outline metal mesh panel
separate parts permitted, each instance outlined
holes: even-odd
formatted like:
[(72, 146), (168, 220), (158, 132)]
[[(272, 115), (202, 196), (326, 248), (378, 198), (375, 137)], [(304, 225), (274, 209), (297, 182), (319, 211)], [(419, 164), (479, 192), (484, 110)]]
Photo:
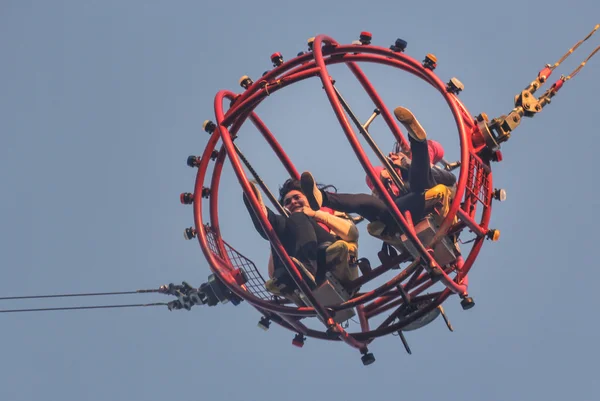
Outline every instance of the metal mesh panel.
[[(212, 254), (234, 269), (239, 269), (244, 272), (247, 279), (245, 286), (248, 291), (257, 297), (264, 300), (271, 300), (275, 297), (265, 289), (265, 281), (253, 262), (241, 254), (216, 234), (209, 225), (205, 226), (207, 235), (207, 241)], [(221, 243), (226, 253), (226, 257), (223, 257), (219, 243)]]
[(487, 192), (489, 184), (489, 179), (488, 177), (490, 172), (488, 167), (475, 155), (471, 154), (469, 161), (469, 168), (466, 188), (468, 192), (467, 197), (471, 197), (473, 201), (478, 201), (485, 206), (489, 206), (490, 202), (490, 199), (488, 199)]

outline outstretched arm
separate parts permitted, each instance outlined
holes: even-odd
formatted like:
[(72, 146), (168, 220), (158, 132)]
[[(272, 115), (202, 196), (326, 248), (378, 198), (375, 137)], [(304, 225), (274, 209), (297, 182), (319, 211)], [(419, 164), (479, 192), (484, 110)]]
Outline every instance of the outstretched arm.
[(340, 238), (345, 241), (354, 242), (358, 240), (359, 234), (358, 230), (355, 224), (349, 220), (339, 217), (323, 211), (314, 211), (306, 206), (304, 213), (315, 218), (316, 222), (321, 222), (325, 224)]
[[(284, 230), (286, 222), (286, 217), (278, 215), (273, 212), (268, 208), (264, 207), (263, 211), (265, 211), (267, 215), (267, 218), (273, 227), (273, 228), (278, 235)], [(265, 239), (268, 240), (268, 238), (262, 227), (258, 218), (254, 212), (247, 197), (244, 194), (243, 200), (257, 232)]]

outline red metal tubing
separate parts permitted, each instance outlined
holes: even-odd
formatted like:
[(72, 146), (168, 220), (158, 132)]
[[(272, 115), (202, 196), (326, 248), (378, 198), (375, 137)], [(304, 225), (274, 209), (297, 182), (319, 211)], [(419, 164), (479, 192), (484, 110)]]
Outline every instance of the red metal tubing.
[[(395, 217), (397, 222), (408, 238), (418, 250), (421, 256), (427, 263), (429, 268), (439, 271), (442, 276), (443, 283), (454, 292), (464, 295), (466, 291), (465, 287), (455, 283), (439, 267), (437, 263), (427, 251), (414, 233), (408, 230), (406, 221), (389, 194), (388, 194), (368, 159), (346, 117), (343, 109), (333, 87), (330, 76), (328, 75), (322, 52), (322, 44), (326, 43), (331, 46), (337, 46), (337, 42), (325, 35), (320, 35), (315, 38), (313, 45), (313, 52), (317, 65), (321, 68), (320, 77), (327, 95), (334, 111), (347, 137), (363, 168), (368, 175), (379, 192), (383, 196), (383, 200), (388, 208)], [(462, 186), (463, 192), (466, 181), (466, 177), (459, 178), (458, 190), (460, 191), (462, 180)], [(455, 200), (452, 205), (456, 206), (453, 212), (455, 213), (460, 203)], [(464, 128), (460, 122), (461, 137), (465, 137), (464, 132)], [(465, 144), (464, 138), (461, 138), (461, 149), (466, 150), (463, 145)], [(450, 226), (449, 221), (446, 225), (446, 231)], [(450, 218), (449, 214), (442, 225)], [(457, 110), (453, 110), (454, 115), (458, 114)]]
[(308, 53), (303, 54), (305, 55), (298, 56), (285, 62), (281, 65), (273, 69), (259, 79), (256, 80), (245, 92), (240, 95), (239, 100), (242, 101), (246, 100), (248, 96), (253, 93), (264, 85), (264, 83), (268, 82), (272, 80), (297, 66), (301, 66), (305, 63), (312, 60), (312, 54)]
[[(206, 231), (202, 221), (202, 190), (204, 179), (211, 154), (219, 138), (216, 132), (211, 135), (201, 159), (196, 179), (194, 194), (194, 217), (198, 240), (211, 269), (218, 278), (229, 287), (234, 287), (241, 292), (231, 273), (231, 268), (225, 268), (218, 263), (214, 257), (206, 241)], [(243, 297), (241, 298), (247, 298), (239, 294), (235, 294)]]
[[(369, 94), (376, 105), (378, 107), (382, 110), (382, 115), (388, 120), (388, 124), (395, 134), (401, 134), (391, 116), (366, 78), (360, 69), (353, 63), (348, 63), (350, 66), (355, 65), (351, 68), (365, 89)], [(290, 83), (297, 80), (304, 79), (311, 75), (315, 71), (314, 67), (309, 69), (310, 65), (304, 65), (299, 73), (295, 71), (296, 77), (293, 78), (287, 77), (282, 78)], [(435, 80), (427, 76), (421, 71), (409, 65), (403, 65), (402, 68), (420, 77), (429, 83), (434, 85)], [(463, 116), (466, 114), (464, 106), (457, 98), (441, 89), (437, 88), (446, 96), (449, 96), (458, 105)], [(391, 60), (378, 57), (375, 61), (384, 63), (398, 67), (398, 65)], [(460, 189), (458, 189), (456, 198), (454, 203), (462, 198)], [(329, 59), (328, 62), (335, 63), (343, 62), (345, 60), (333, 60)], [(475, 230), (479, 231), (476, 225), (470, 220), (470, 225), (472, 225)], [(453, 218), (453, 214), (449, 212), (447, 219)], [(440, 230), (439, 236), (445, 235), (444, 230)], [(465, 213), (459, 212), (461, 217), (465, 217)], [(306, 74), (306, 70), (310, 70), (311, 74)], [(472, 126), (470, 118), (467, 123)], [(280, 88), (274, 88), (272, 91), (278, 90)], [(463, 162), (462, 165), (469, 164)], [(460, 176), (465, 176), (462, 172)], [(379, 51), (383, 50), (386, 51), (385, 49), (379, 49)], [(352, 49), (352, 51), (356, 51), (356, 49)], [(460, 179), (459, 181), (459, 188), (460, 186)], [(416, 61), (412, 61), (416, 64)], [(364, 59), (364, 57), (359, 58)]]
[(231, 262), (228, 256), (224, 245), (221, 239), (218, 211), (218, 199), (220, 179), (226, 154), (225, 149), (221, 147), (214, 165), (210, 188), (209, 205), (211, 228), (216, 232), (217, 242), (219, 249), (219, 251), (225, 261), (231, 266)]
[[(464, 124), (463, 117), (467, 114), (466, 109), (457, 97), (446, 92), (444, 84), (430, 71), (424, 68), (415, 60), (401, 53), (392, 53), (387, 49), (370, 46), (363, 46), (359, 49), (354, 46), (336, 46), (336, 49), (331, 50), (331, 54), (339, 54), (343, 52), (361, 52), (385, 55), (386, 59), (379, 57), (371, 61), (394, 65), (414, 74), (420, 77), (438, 89), (446, 99), (455, 116), (461, 137), (461, 153), (464, 155), (465, 146), (463, 146), (463, 132), (460, 121)], [(447, 220), (449, 223), (445, 227), (443, 223), (440, 232), (440, 238), (449, 227), (452, 219), (459, 206), (460, 200), (464, 191), (460, 178), (459, 180), (457, 195), (452, 205)], [(294, 66), (291, 60), (288, 64), (284, 63), (278, 73), (291, 68)], [(304, 54), (294, 62), (298, 64), (307, 60)], [(310, 65), (305, 65), (300, 67), (301, 73), (305, 74)], [(464, 157), (462, 157), (463, 161), (460, 176), (465, 177), (464, 171), (465, 167)], [(256, 82), (245, 94), (252, 90), (258, 90), (259, 87)], [(375, 93), (371, 86), (369, 85), (363, 85), (371, 94)], [(328, 59), (326, 63), (343, 62), (347, 61), (335, 59), (337, 60)], [(390, 57), (401, 64), (390, 63)], [(466, 125), (473, 126), (469, 117)], [(267, 82), (268, 73), (261, 82)], [(351, 55), (344, 54), (347, 58), (351, 58)], [(367, 61), (361, 56), (362, 61)], [(381, 101), (377, 106), (382, 106)], [(392, 131), (394, 131), (393, 126), (396, 124), (392, 124)], [(275, 69), (271, 72), (275, 75)], [(392, 123), (391, 116), (388, 117)], [(377, 104), (376, 98), (374, 101)], [(380, 108), (385, 109), (385, 107)]]
[(303, 70), (291, 76), (287, 76), (279, 80), (275, 83), (270, 83), (266, 90), (265, 87), (257, 88), (255, 92), (243, 99), (239, 98), (226, 113), (221, 124), (223, 126), (229, 126), (236, 120), (243, 111), (252, 110), (266, 97), (278, 90), (297, 82), (310, 77), (314, 76), (319, 73), (317, 68)]
[[(460, 176), (456, 195), (449, 212), (434, 239), (432, 242), (435, 243), (446, 233), (451, 224), (454, 217), (460, 206), (460, 202), (465, 191), (467, 177), (464, 173), (468, 166), (465, 166), (465, 156), (469, 154), (469, 150), (470, 142), (466, 141), (465, 129), (462, 123), (461, 115), (453, 102), (456, 102), (464, 108), (455, 96), (446, 92), (444, 84), (431, 71), (424, 68), (415, 60), (403, 54), (392, 53), (393, 55), (405, 60), (408, 65), (413, 67), (413, 70), (405, 69), (410, 72), (416, 70), (420, 70), (421, 74), (415, 74), (429, 83), (440, 91), (449, 105), (455, 118), (461, 139), (461, 165)], [(388, 49), (374, 48), (369, 51), (383, 53), (388, 52)], [(339, 46), (335, 51), (339, 52), (344, 51), (344, 46)], [(448, 278), (444, 277), (445, 281)], [(453, 284), (445, 282), (447, 284)]]
[[(298, 177), (298, 173), (273, 135), (252, 110), (268, 96), (288, 85), (316, 75), (320, 76), (331, 104), (362, 166), (380, 192), (387, 198), (383, 200), (392, 212), (397, 215), (399, 225), (405, 229), (406, 221), (373, 173), (372, 167), (347, 120), (327, 74), (326, 65), (344, 62), (353, 72), (382, 114), (395, 137), (404, 139), (395, 121), (362, 71), (353, 61), (364, 61), (390, 65), (412, 73), (429, 83), (443, 95), (451, 109), (459, 131), (461, 146), (461, 165), (457, 195), (452, 203), (450, 211), (438, 233), (440, 237), (445, 234), (456, 214), (478, 235), (482, 235), (488, 224), (491, 212), (491, 203), (485, 204), (480, 225), (474, 222), (475, 210), (459, 210), (467, 184), (468, 154), (472, 145), (465, 129), (474, 129), (474, 124), (465, 107), (457, 97), (445, 91), (445, 86), (433, 72), (423, 68), (417, 61), (401, 53), (392, 53), (387, 49), (370, 46), (340, 46), (329, 37), (323, 36), (315, 38), (313, 54), (306, 54), (291, 60), (272, 70), (237, 97), (233, 105), (225, 115), (222, 109), (222, 95), (218, 106), (215, 98), (215, 112), (219, 121), (218, 129), (209, 141), (198, 170), (194, 203), (194, 213), (199, 242), (214, 273), (237, 295), (245, 299), (259, 310), (263, 308), (274, 313), (292, 316), (314, 316), (315, 309), (286, 307), (262, 300), (237, 285), (230, 275), (231, 263), (226, 260), (217, 260), (208, 246), (202, 220), (201, 191), (209, 157), (220, 135), (240, 183), (254, 209), (258, 211), (258, 204), (250, 189), (236, 154), (232, 147), (231, 139), (244, 122), (249, 117), (269, 143), (291, 176)], [(399, 324), (380, 329), (369, 331), (365, 303), (389, 290), (388, 283), (374, 290), (330, 309), (337, 310), (358, 306), (363, 333), (347, 333), (327, 318), (327, 310), (323, 307), (320, 314), (332, 331), (337, 331), (342, 340), (357, 348), (365, 347), (360, 341), (369, 341), (376, 337), (390, 333), (399, 329)], [(474, 244), (467, 259), (454, 280), (444, 272), (443, 281), (447, 287), (462, 295), (466, 295), (467, 274), (481, 248), (483, 241), (482, 236)], [(223, 162), (222, 158), (215, 165), (211, 186), (215, 196), (210, 198), (211, 220), (217, 233), (217, 244), (222, 247), (218, 222), (218, 188)], [(289, 316), (280, 324), (290, 329), (306, 331), (305, 335), (323, 339), (335, 340), (330, 333), (324, 333), (309, 329), (302, 325), (291, 325)], [(416, 236), (409, 229), (406, 234), (429, 262), (428, 268), (436, 268), (437, 264), (426, 251)], [(358, 286), (388, 270), (382, 265), (367, 279), (362, 277), (354, 281)], [(293, 277), (300, 278), (299, 274), (293, 263), (284, 255), (282, 259)], [(399, 283), (406, 279), (407, 268), (391, 281)], [(277, 251), (286, 254), (275, 235), (275, 241), (269, 236)], [(492, 189), (490, 172), (485, 189), (489, 200)], [(437, 298), (438, 305), (450, 295), (450, 291), (445, 291)], [(434, 284), (429, 282), (413, 291), (421, 291)], [(330, 56), (336, 54), (342, 57), (324, 59), (323, 51)], [(420, 311), (411, 321), (418, 318), (428, 312)], [(333, 45), (324, 50), (321, 46), (323, 42)], [(231, 133), (225, 128), (232, 124)], [(350, 54), (358, 51), (365, 54)], [(288, 70), (288, 75), (280, 76)], [(417, 276), (412, 276), (408, 284)], [(480, 191), (478, 186), (473, 191)], [(229, 91), (228, 95), (236, 96)]]
[[(479, 237), (474, 243), (468, 256), (462, 267), (459, 271), (457, 275), (457, 281), (464, 280), (470, 270), (480, 251), (484, 241), (486, 237)], [(481, 226), (487, 230), (490, 218), (491, 218), (491, 205), (488, 207), (484, 207), (481, 220), (482, 221)], [(491, 184), (488, 189), (488, 197), (493, 193), (493, 188)], [(491, 183), (491, 174), (490, 172), (489, 182)]]
[(343, 341), (352, 346), (360, 349), (364, 348), (364, 344), (357, 342), (353, 337), (349, 336), (343, 328), (333, 320), (328, 311), (317, 301), (309, 287), (304, 281), (299, 271), (288, 255), (275, 232), (266, 217), (262, 212), (258, 201), (251, 188), (235, 151), (233, 145), (229, 131), (223, 126), (224, 114), (222, 108), (222, 103), (225, 93), (221, 92), (215, 97), (215, 112), (218, 123), (218, 130), (236, 175), (262, 226), (264, 231), (269, 239), (273, 248), (284, 264), (295, 283), (305, 296), (326, 325), (328, 329), (336, 333)]
[[(374, 311), (384, 306), (401, 297), (401, 293), (397, 290), (393, 290), (380, 297), (376, 299), (368, 305), (365, 305), (365, 313), (367, 318), (370, 318)], [(400, 303), (404, 302), (400, 299)], [(374, 313), (377, 314), (379, 313)]]
[(370, 330), (368, 319), (365, 314), (364, 305), (357, 305), (356, 310), (358, 317), (361, 329), (362, 332), (366, 332)]
[[(451, 225), (453, 219), (458, 209), (466, 187), (466, 172), (469, 152), (471, 143), (470, 136), (466, 136), (466, 131), (465, 124), (463, 120), (463, 111), (466, 110), (462, 104), (455, 95), (448, 93), (445, 89), (445, 85), (432, 71), (425, 68), (417, 61), (403, 53), (399, 53), (391, 52), (387, 49), (373, 46), (362, 46), (358, 49), (354, 46), (340, 46), (332, 39), (324, 35), (320, 35), (315, 40), (313, 45), (316, 62), (318, 57), (323, 57), (323, 49), (320, 47), (323, 41), (334, 46), (335, 50), (328, 50), (333, 54), (346, 53), (359, 51), (362, 52), (382, 55), (400, 62), (399, 67), (423, 79), (430, 84), (440, 92), (448, 104), (453, 114), (459, 132), (461, 149), (461, 165), (458, 182), (456, 196), (450, 208), (450, 211), (438, 231), (439, 237), (443, 236)], [(394, 63), (388, 63), (384, 60), (378, 59), (377, 61), (384, 64), (396, 64)], [(415, 69), (422, 73), (414, 73)], [(437, 237), (434, 241), (440, 240)], [(323, 81), (323, 71), (321, 77)], [(471, 125), (470, 118), (469, 125)]]
[[(369, 319), (386, 311), (404, 302), (402, 299), (400, 299), (395, 301), (383, 304), (376, 308), (372, 308), (371, 310), (366, 313)], [(411, 300), (419, 294), (420, 294), (427, 289), (436, 284), (430, 280), (423, 284), (419, 287), (413, 290), (409, 295)]]
[(460, 220), (465, 223), (466, 226), (478, 236), (484, 236), (487, 234), (487, 230), (483, 229), (475, 220), (471, 218), (471, 216), (461, 209), (457, 210), (457, 214)]
[(206, 259), (213, 273), (236, 295), (244, 299), (254, 306), (268, 311), (308, 317), (316, 315), (313, 308), (294, 308), (277, 305), (273, 303), (265, 301), (242, 289), (235, 281), (231, 274), (231, 265), (216, 259), (211, 250), (207, 242), (207, 233), (203, 223), (202, 212), (202, 198), (201, 193), (211, 153), (214, 149), (219, 138), (219, 132), (215, 131), (210, 138), (201, 159), (196, 177), (193, 206), (195, 223), (198, 241)]
[[(290, 175), (293, 177), (299, 178), (299, 174), (291, 161), (275, 137), (254, 111), (246, 112), (247, 116), (260, 132), (277, 156)], [(234, 123), (231, 130), (231, 134), (235, 137), (242, 124), (246, 121), (246, 117), (243, 118), (239, 117)], [(232, 100), (236, 98), (236, 95), (232, 92), (223, 90), (225, 98)], [(210, 221), (214, 221), (213, 216)]]
[[(314, 312), (313, 308), (291, 308), (278, 305), (258, 299), (251, 294), (244, 291), (240, 288), (231, 288), (237, 295), (245, 299), (256, 307), (275, 312), (301, 316), (314, 316)], [(225, 283), (230, 287), (238, 285), (224, 277), (222, 269), (232, 270), (227, 265), (216, 261), (213, 257), (212, 253), (202, 237), (207, 236), (201, 221), (196, 223), (199, 234), (199, 240), (202, 248), (213, 271)], [(214, 149), (214, 143), (212, 146), (209, 140), (209, 144), (205, 150), (205, 154), (201, 159), (205, 162), (200, 166), (197, 178), (197, 194), (201, 193), (203, 178), (210, 155)], [(358, 300), (335, 308), (333, 309), (338, 310), (345, 309), (357, 304)], [(370, 297), (368, 293), (361, 298), (362, 302), (366, 302), (370, 298), (376, 296), (379, 292), (373, 292)], [(201, 216), (201, 202), (195, 202), (199, 209), (195, 211), (196, 215)], [(215, 172), (220, 175), (220, 167), (216, 167)], [(218, 199), (215, 195), (213, 199)]]
[(409, 280), (404, 287), (405, 291), (408, 291), (418, 284), (420, 280), (422, 280), (427, 278), (430, 276), (427, 274), (421, 275), (423, 268), (421, 265), (413, 274)]
[(367, 77), (357, 64), (353, 62), (347, 64), (350, 69), (361, 84), (375, 105), (380, 111), (381, 115), (393, 134), (396, 140), (400, 145), (403, 150), (409, 147), (408, 141), (405, 138), (396, 122), (378, 94), (374, 89)]
[[(411, 72), (432, 84), (432, 81), (426, 76), (417, 72), (418, 70), (414, 68), (410, 69), (405, 66), (400, 66), (392, 60), (385, 59), (372, 59), (368, 58), (363, 55), (345, 55), (349, 58), (364, 61), (372, 61), (384, 63), (392, 66), (399, 67), (409, 72)], [(487, 226), (487, 224), (483, 218), (480, 226), (463, 210), (457, 208), (457, 212), (462, 220), (475, 232), (479, 235), (485, 235), (486, 232), (481, 228), (481, 225)], [(462, 103), (457, 97), (446, 92), (438, 88), (440, 92), (445, 94), (450, 97), (450, 99), (456, 103), (463, 117), (463, 121), (469, 128), (474, 127), (474, 125), (466, 109)], [(462, 172), (462, 170), (468, 168), (468, 164), (463, 161), (461, 164), (461, 171), (460, 176), (465, 178), (469, 175)], [(332, 60), (328, 58), (327, 62), (332, 64), (336, 63), (345, 62), (341, 59)], [(463, 197), (458, 195), (461, 191), (459, 190), (453, 204)], [(360, 283), (361, 286), (366, 280), (362, 277), (357, 280), (362, 280)], [(491, 172), (488, 177), (491, 184)], [(342, 46), (333, 51), (339, 51)], [(448, 215), (448, 216), (452, 216), (452, 210)], [(470, 146), (470, 142), (467, 142), (467, 146)], [(308, 68), (310, 66), (304, 66), (304, 68)], [(439, 230), (440, 234), (444, 230)], [(475, 214), (473, 210), (471, 214)], [(441, 80), (437, 83), (440, 84)], [(463, 147), (461, 144), (461, 150)], [(491, 185), (488, 187), (491, 189)]]
[[(456, 122), (460, 137), (461, 153), (461, 165), (457, 187), (456, 195), (453, 201), (448, 214), (439, 229), (437, 234), (432, 242), (435, 243), (444, 236), (451, 225), (455, 215), (460, 207), (460, 202), (464, 195), (466, 184), (468, 163), (471, 145), (470, 135), (467, 135), (465, 125), (475, 127), (463, 104), (454, 94), (448, 93), (445, 89), (445, 84), (431, 71), (422, 67), (420, 63), (402, 53), (392, 53), (392, 56), (404, 64), (404, 70), (412, 73), (428, 82), (442, 94), (449, 106), (452, 112)], [(365, 46), (364, 52), (389, 55), (389, 50), (372, 46)], [(353, 49), (349, 46), (337, 46), (332, 54), (345, 52)], [(384, 59), (378, 61), (385, 63)], [(467, 117), (467, 123), (463, 120)]]
[[(298, 179), (299, 175), (291, 162), (272, 134), (260, 119), (256, 115), (254, 112), (250, 112), (250, 117), (260, 131), (267, 140), (279, 157), (283, 164), (287, 167), (290, 174), (295, 174)], [(332, 319), (328, 319), (327, 324), (328, 327), (338, 333), (341, 339), (353, 347), (361, 349), (365, 346), (363, 343), (358, 342), (353, 338), (347, 334), (339, 324), (333, 324)], [(284, 315), (280, 315), (288, 324), (296, 329), (299, 333), (307, 334), (308, 332), (306, 327), (295, 320)], [(232, 94), (224, 92), (222, 93), (226, 97), (233, 98)], [(220, 168), (218, 173), (220, 177)]]
[[(464, 210), (460, 211), (460, 201), (463, 197), (465, 191), (466, 185), (468, 162), (464, 157), (466, 148), (468, 155), (472, 145), (470, 141), (471, 135), (463, 135), (467, 127), (472, 130), (475, 126), (465, 107), (460, 100), (456, 96), (445, 91), (444, 85), (434, 74), (427, 75), (428, 70), (422, 68), (422, 71), (408, 64), (399, 65), (391, 60), (378, 58), (370, 58), (367, 60), (363, 57), (349, 56), (347, 58), (359, 58), (361, 61), (374, 61), (393, 66), (399, 67), (421, 78), (436, 88), (444, 96), (452, 111), (458, 128), (461, 135), (461, 164), (460, 177), (464, 178), (458, 182), (457, 193), (451, 206), (450, 211), (444, 221), (447, 225), (442, 224), (436, 237), (431, 243), (436, 243), (441, 237), (445, 235), (453, 220), (456, 213), (476, 232), (481, 232), (481, 227), (470, 218)], [(384, 109), (392, 123), (386, 120), (392, 131), (397, 136), (394, 127), (397, 127), (390, 114), (381, 101), (376, 98), (376, 93), (360, 69), (351, 68), (375, 104), (382, 109), (382, 114), (385, 119)], [(331, 54), (338, 54), (346, 50), (344, 46), (340, 46), (331, 52)], [(356, 64), (347, 61), (348, 66)], [(379, 49), (380, 53), (382, 50), (386, 53), (386, 49)], [(418, 65), (413, 58), (412, 63)], [(461, 130), (461, 121), (463, 125)]]
[(247, 179), (233, 146), (230, 134), (226, 127), (223, 126), (224, 114), (222, 108), (222, 101), (225, 94), (220, 91), (215, 100), (215, 112), (218, 123), (218, 129), (222, 140), (235, 173), (259, 220), (263, 229), (277, 254), (281, 259), (296, 284), (307, 297), (311, 304), (316, 305), (315, 310), (325, 321), (330, 318), (329, 314), (323, 307), (319, 305), (314, 296), (302, 278), (300, 273), (285, 251), (277, 235), (274, 231), (271, 225), (263, 213), (256, 197)]
[[(429, 80), (427, 81), (431, 83)], [(459, 197), (457, 196), (457, 198), (461, 198)], [(305, 68), (306, 68), (306, 67), (305, 66)], [(303, 78), (302, 77), (302, 79), (303, 79)]]
[(399, 255), (392, 259), (389, 263), (385, 263), (373, 269), (367, 274), (363, 275), (352, 281), (349, 287), (353, 290), (358, 288), (364, 284), (381, 275), (392, 269), (395, 266), (408, 260), (410, 255), (404, 253)]
[[(368, 318), (370, 318), (376, 315), (380, 314), (394, 306), (400, 304), (404, 300), (393, 301), (402, 296), (398, 290), (392, 290), (365, 307), (365, 312)], [(429, 277), (429, 274), (424, 274), (419, 276), (413, 285), (421, 285), (420, 287), (408, 293), (411, 299), (435, 284)], [(467, 282), (460, 282), (468, 288)], [(409, 291), (405, 284), (405, 291)], [(449, 273), (451, 269), (447, 269)]]
[[(297, 75), (296, 79), (304, 79), (308, 77), (308, 74), (304, 73), (305, 74), (295, 74)], [(312, 72), (312, 69), (311, 70)], [(249, 102), (250, 104), (250, 101)]]
[(418, 262), (414, 262), (389, 281), (375, 289), (357, 296), (339, 305), (331, 306), (330, 308), (337, 311), (338, 310), (345, 309), (359, 305), (372, 300), (395, 287), (407, 278), (418, 266)]
[(281, 162), (287, 170), (289, 175), (295, 179), (299, 179), (300, 175), (283, 149), (279, 143), (271, 132), (266, 126), (262, 120), (257, 116), (255, 112), (251, 112), (250, 118), (253, 123), (267, 141), (278, 157)]
[[(370, 313), (374, 309), (391, 301), (401, 296), (400, 290), (392, 290), (387, 293), (369, 304), (365, 306), (365, 312)], [(409, 280), (403, 287), (405, 291), (409, 291), (418, 281), (420, 279), (423, 281), (429, 278), (430, 275), (428, 273), (421, 275), (419, 274), (423, 271), (423, 266), (418, 266), (412, 274)]]

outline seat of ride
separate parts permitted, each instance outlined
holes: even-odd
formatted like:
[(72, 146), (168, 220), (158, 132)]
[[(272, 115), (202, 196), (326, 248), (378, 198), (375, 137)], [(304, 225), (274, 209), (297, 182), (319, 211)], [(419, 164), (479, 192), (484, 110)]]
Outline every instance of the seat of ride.
[[(449, 208), (451, 189), (438, 184), (434, 189), (440, 186), (447, 197), (434, 195), (426, 206), (426, 216), (414, 225), (417, 236), (426, 249), (431, 247), (433, 239), (448, 212)], [(414, 259), (418, 258), (419, 254), (416, 248), (403, 232), (397, 226), (389, 227), (384, 223), (380, 221), (373, 221), (366, 226), (369, 234), (379, 239), (392, 246), (401, 252), (408, 251)], [(454, 238), (450, 236), (445, 236), (433, 246), (434, 257), (440, 266), (445, 266), (456, 261), (457, 257), (461, 254)]]
[[(408, 251), (414, 259), (418, 258), (419, 254), (416, 248), (407, 237), (405, 234), (396, 229), (395, 232), (389, 233), (385, 224), (378, 221), (376, 221), (369, 224), (367, 228), (369, 234), (384, 241), (395, 248), (399, 251)], [(434, 257), (440, 266), (445, 266), (456, 261), (459, 255), (459, 251), (454, 242), (449, 236), (445, 236), (433, 246)], [(433, 214), (429, 214), (425, 218), (415, 225), (415, 229), (417, 236), (426, 248), (430, 247), (433, 239), (439, 228), (440, 224), (439, 217)]]
[[(352, 295), (347, 290), (335, 276), (331, 272), (327, 272), (323, 281), (312, 291), (315, 298), (322, 306), (326, 307), (340, 304), (350, 299)], [(281, 286), (277, 284), (277, 279), (275, 278), (267, 281), (266, 286), (267, 290), (273, 294), (287, 299), (300, 307), (312, 306), (305, 295), (297, 289), (281, 290)], [(334, 319), (338, 324), (345, 321), (356, 315), (354, 309), (350, 308), (344, 310), (335, 312)]]
[[(400, 252), (408, 251), (414, 259), (418, 258), (419, 254), (416, 248), (408, 238), (396, 228), (395, 232), (389, 233), (384, 223), (376, 221), (369, 224), (367, 227), (369, 234), (382, 240), (396, 249)], [(438, 230), (443, 218), (435, 211), (433, 211), (422, 220), (415, 225), (415, 230), (419, 239), (426, 248), (429, 248), (434, 237)], [(433, 246), (434, 257), (440, 266), (445, 266), (456, 261), (460, 253), (455, 241), (448, 236), (445, 236)], [(441, 307), (437, 307), (409, 324), (402, 328), (401, 331), (411, 331), (419, 329), (429, 324), (438, 318), (442, 312)], [(419, 311), (429, 305), (429, 301), (415, 302), (398, 318), (402, 320)]]
[[(357, 278), (359, 269), (356, 261), (357, 243), (339, 240), (333, 243), (328, 244), (320, 249), (318, 259), (319, 271), (323, 272), (322, 276), (313, 276), (303, 264), (295, 258), (291, 258), (299, 269), (305, 280), (311, 289), (316, 300), (325, 307), (339, 304), (348, 300), (353, 296), (356, 290), (351, 293), (347, 289), (347, 285)], [(299, 306), (310, 306), (310, 302), (297, 288), (286, 272), (280, 269), (276, 271), (274, 277), (265, 283), (265, 288), (274, 295), (283, 297)], [(348, 309), (336, 312), (334, 320), (339, 323), (346, 321), (355, 315), (354, 309)]]
[[(313, 292), (314, 297), (319, 303), (325, 307), (337, 305), (346, 301), (352, 296), (335, 276), (331, 272), (327, 272), (324, 280)], [(350, 319), (356, 314), (353, 308), (349, 308), (340, 311), (336, 311), (333, 318), (337, 323), (341, 323)], [(305, 305), (310, 305), (310, 304), (304, 295), (300, 293), (299, 297), (300, 297)]]

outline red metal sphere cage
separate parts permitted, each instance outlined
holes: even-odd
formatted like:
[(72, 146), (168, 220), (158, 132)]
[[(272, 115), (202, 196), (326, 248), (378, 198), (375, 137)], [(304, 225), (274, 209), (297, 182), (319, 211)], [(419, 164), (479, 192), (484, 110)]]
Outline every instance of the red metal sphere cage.
[[(467, 293), (468, 280), (467, 275), (479, 253), (485, 239), (495, 237), (496, 231), (488, 229), (493, 195), (491, 164), (499, 156), (488, 150), (479, 131), (478, 124), (459, 99), (450, 82), (446, 84), (434, 73), (436, 57), (429, 54), (422, 63), (403, 53), (403, 49), (378, 47), (365, 42), (344, 46), (328, 36), (321, 35), (309, 40), (309, 51), (278, 65), (254, 82), (246, 76), (239, 81), (246, 90), (240, 94), (224, 90), (217, 94), (214, 101), (216, 124), (208, 128), (212, 133), (199, 162), (193, 198), (195, 229), (200, 245), (213, 273), (236, 295), (250, 303), (263, 314), (262, 323), (273, 321), (297, 333), (295, 340), (304, 336), (330, 340), (341, 340), (358, 349), (367, 357), (367, 345), (375, 338), (397, 332), (436, 309), (453, 293), (461, 296), (465, 310), (473, 304)], [(370, 178), (420, 256), (415, 259), (405, 251), (360, 276), (352, 285), (356, 288), (406, 263), (390, 280), (372, 290), (361, 293), (338, 305), (325, 307), (316, 300), (264, 215), (257, 213), (272, 245), (312, 307), (288, 307), (264, 290), (264, 280), (252, 262), (237, 252), (221, 238), (219, 220), (219, 184), (224, 161), (229, 158), (239, 182), (255, 211), (261, 210), (258, 201), (251, 188), (233, 141), (243, 123), (249, 119), (257, 127), (292, 178), (299, 178), (298, 172), (274, 136), (254, 110), (264, 99), (287, 86), (311, 77), (319, 78), (342, 128), (364, 170)], [(345, 114), (326, 66), (344, 63), (361, 84), (400, 145), (407, 146), (407, 142), (391, 114), (360, 67), (358, 63), (376, 63), (401, 69), (427, 82), (444, 97), (453, 115), (460, 138), (461, 162), (456, 194), (445, 218), (436, 235), (437, 240), (449, 234), (458, 234), (466, 227), (476, 236), (466, 258), (460, 257), (448, 266), (439, 266), (432, 254), (419, 240), (410, 221), (398, 209), (375, 172)], [(334, 312), (355, 307), (362, 331), (349, 333), (333, 319)], [(308, 328), (301, 319), (318, 316), (325, 326), (323, 331)], [(401, 314), (408, 295), (411, 300), (419, 300), (421, 307), (408, 314)], [(392, 309), (390, 315), (376, 328), (370, 328), (369, 319)], [(440, 280), (445, 289), (426, 295), (422, 293)], [(209, 208), (210, 224), (202, 220), (205, 201)], [(208, 185), (207, 170), (212, 163), (212, 176)], [(224, 110), (224, 101), (229, 102), (229, 109)], [(223, 143), (217, 151), (219, 139)]]

